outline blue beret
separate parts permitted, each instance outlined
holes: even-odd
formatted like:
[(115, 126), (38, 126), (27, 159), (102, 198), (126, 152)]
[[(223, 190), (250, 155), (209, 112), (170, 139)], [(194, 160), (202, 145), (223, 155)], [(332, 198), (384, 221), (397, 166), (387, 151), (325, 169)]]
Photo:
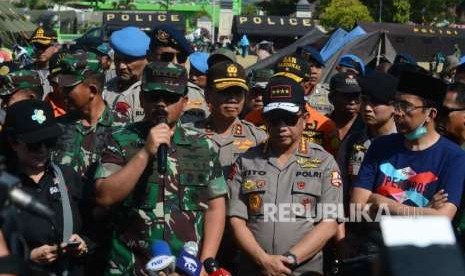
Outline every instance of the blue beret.
[(138, 58), (145, 57), (149, 48), (150, 38), (142, 31), (136, 27), (126, 27), (122, 29), (114, 32), (113, 32), (110, 38), (110, 44), (111, 46), (117, 54), (121, 54), (129, 57)]
[(207, 61), (209, 56), (209, 54), (205, 52), (194, 52), (189, 56), (189, 60), (192, 67), (193, 67), (200, 72), (206, 74), (208, 67)]
[(185, 37), (183, 33), (177, 30), (173, 25), (166, 24), (155, 27), (152, 33), (150, 47), (152, 49), (157, 46), (166, 46), (176, 48), (182, 51), (188, 55), (193, 54), (193, 49), (190, 43)]
[(365, 74), (365, 67), (364, 62), (357, 56), (352, 54), (349, 54), (341, 56), (340, 60), (339, 65), (357, 70), (362, 76)]
[(324, 61), (320, 53), (316, 48), (310, 46), (306, 46), (304, 47), (298, 47), (297, 50), (297, 54), (301, 55), (304, 58), (308, 61), (312, 60), (313, 61), (324, 67), (325, 65)]

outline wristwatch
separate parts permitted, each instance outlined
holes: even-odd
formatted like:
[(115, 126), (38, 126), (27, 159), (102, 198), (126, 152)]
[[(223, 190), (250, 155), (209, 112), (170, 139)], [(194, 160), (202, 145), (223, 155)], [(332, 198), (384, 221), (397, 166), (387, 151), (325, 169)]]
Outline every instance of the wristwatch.
[(290, 263), (288, 265), (291, 270), (293, 270), (298, 267), (297, 257), (292, 253), (288, 251), (282, 255), (287, 258), (289, 258), (288, 259)]

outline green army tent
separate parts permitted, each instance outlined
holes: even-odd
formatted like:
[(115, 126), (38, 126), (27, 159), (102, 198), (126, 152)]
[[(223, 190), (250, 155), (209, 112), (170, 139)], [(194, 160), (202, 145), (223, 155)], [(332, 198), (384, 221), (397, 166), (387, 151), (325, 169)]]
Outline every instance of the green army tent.
[(10, 47), (21, 39), (28, 38), (34, 30), (35, 30), (36, 26), (21, 16), (17, 9), (10, 4), (6, 1), (0, 1), (0, 36), (3, 41), (4, 47)]

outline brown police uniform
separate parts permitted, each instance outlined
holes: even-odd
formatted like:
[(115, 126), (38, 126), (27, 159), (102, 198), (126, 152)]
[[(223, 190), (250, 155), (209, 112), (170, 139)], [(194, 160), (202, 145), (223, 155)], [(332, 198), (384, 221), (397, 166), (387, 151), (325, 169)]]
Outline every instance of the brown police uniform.
[[(311, 219), (316, 213), (316, 204), (325, 203), (342, 204), (342, 183), (337, 165), (333, 157), (320, 146), (306, 141), (302, 139), (299, 147), (282, 168), (277, 164), (277, 159), (270, 154), (270, 149), (263, 145), (250, 150), (239, 157), (233, 166), (229, 179), (230, 196), (228, 216), (235, 216), (246, 220), (248, 227), (261, 247), (269, 254), (278, 255), (286, 252), (303, 238), (322, 218)], [(297, 269), (293, 271), (293, 275), (300, 275), (304, 272), (311, 271), (322, 273), (322, 252), (319, 252), (312, 258), (299, 265)], [(279, 209), (279, 204), (293, 204), (305, 209), (305, 213), (290, 211), (288, 217), (291, 221), (281, 221), (273, 220), (279, 218), (279, 210), (269, 217), (271, 205)], [(239, 275), (259, 275), (259, 267), (245, 255), (241, 255)]]
[(217, 151), (218, 151), (220, 163), (223, 169), (224, 175), (228, 175), (231, 166), (239, 155), (251, 148), (263, 143), (267, 140), (267, 134), (262, 130), (256, 127), (252, 124), (246, 121), (236, 118), (231, 133), (227, 136), (220, 136), (215, 130), (211, 121), (211, 117), (207, 118), (207, 119), (197, 123), (195, 125), (197, 129), (201, 129), (206, 136), (212, 140)]

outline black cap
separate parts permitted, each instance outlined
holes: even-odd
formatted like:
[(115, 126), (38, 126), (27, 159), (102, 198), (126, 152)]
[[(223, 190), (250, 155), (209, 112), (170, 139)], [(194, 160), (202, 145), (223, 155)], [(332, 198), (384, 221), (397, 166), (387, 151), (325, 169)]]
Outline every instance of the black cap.
[(309, 65), (307, 61), (301, 57), (297, 55), (292, 55), (288, 56), (284, 56), (276, 63), (275, 68), (275, 72), (274, 76), (282, 76), (290, 78), (299, 83), (306, 80), (310, 79), (309, 69)]
[(378, 102), (389, 104), (389, 102), (393, 101), (395, 97), (397, 90), (398, 83), (398, 79), (389, 74), (378, 72), (374, 72), (366, 76), (360, 77), (359, 76), (358, 80), (360, 87), (362, 91), (362, 95), (368, 96), (369, 98), (374, 100)]
[(404, 72), (400, 77), (398, 87), (398, 91), (402, 93), (415, 95), (434, 102), (437, 104), (442, 104), (447, 90), (447, 85), (441, 80), (430, 76), (425, 74), (413, 72)]
[(263, 96), (264, 107), (263, 112), (264, 113), (279, 109), (287, 111), (293, 113), (297, 113), (300, 109), (305, 103), (305, 93), (303, 87), (298, 83), (289, 78), (285, 77), (273, 77), (268, 84), (265, 94)]
[(184, 33), (176, 29), (173, 25), (167, 24), (163, 24), (155, 27), (150, 38), (150, 47), (151, 51), (154, 47), (161, 46), (165, 46), (174, 48), (179, 50), (189, 55), (194, 52), (194, 51), (189, 41), (185, 37)]
[(9, 107), (8, 110), (5, 121), (5, 130), (8, 135), (14, 136), (19, 140), (26, 143), (36, 143), (51, 138), (55, 138), (61, 135), (62, 132), (60, 128), (57, 124), (52, 110), (49, 104), (45, 102), (37, 100), (24, 100), (16, 103)]
[(229, 61), (224, 61), (216, 64), (207, 71), (207, 85), (211, 91), (218, 92), (231, 87), (239, 87), (245, 90), (245, 91), (249, 91), (249, 88), (247, 84), (245, 71), (241, 65), (237, 63)]
[(361, 89), (355, 76), (352, 74), (345, 72), (335, 74), (331, 79), (330, 82), (330, 90), (339, 93), (360, 93)]

